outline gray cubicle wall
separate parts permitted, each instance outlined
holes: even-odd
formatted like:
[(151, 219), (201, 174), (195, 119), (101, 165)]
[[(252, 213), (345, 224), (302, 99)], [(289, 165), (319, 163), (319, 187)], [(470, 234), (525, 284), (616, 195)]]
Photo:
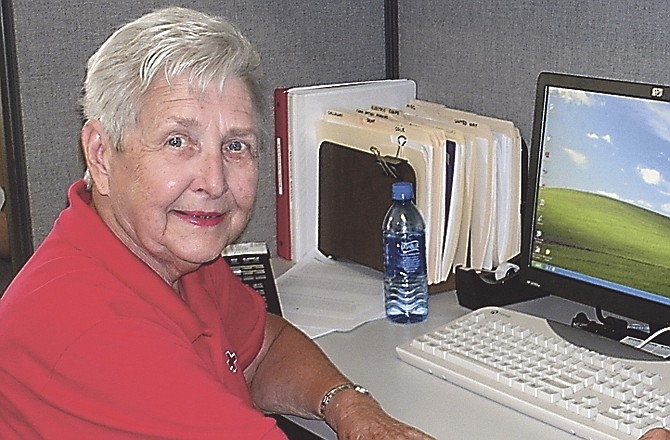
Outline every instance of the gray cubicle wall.
[[(130, 0), (99, 1), (93, 0), (11, 0), (14, 13), (21, 102), (24, 130), (30, 210), (35, 246), (39, 244), (50, 229), (58, 213), (66, 204), (66, 191), (70, 183), (81, 176), (83, 170), (78, 139), (80, 124), (77, 102), (83, 78), (86, 59), (116, 27), (150, 10), (163, 6), (180, 5), (230, 17), (255, 43), (262, 54), (268, 85), (268, 100), (273, 87), (383, 78), (385, 74), (384, 29), (384, 0), (365, 1), (317, 2), (298, 0), (267, 1), (255, 0), (142, 1)], [(266, 150), (261, 166), (260, 191), (254, 218), (244, 235), (244, 239), (266, 241), (273, 247), (275, 238), (274, 206), (274, 170), (273, 149), (271, 145)]]
[(666, 84), (670, 84), (670, 3), (665, 0), (563, 0), (557, 1), (535, 0), (492, 0), (478, 1), (456, 0), (399, 0), (399, 76), (416, 79), (419, 98), (434, 100), (458, 108), (512, 120), (518, 125), (525, 139), (530, 140), (532, 125), (532, 113), (537, 75), (544, 70)]
[[(384, 29), (384, 1), (298, 1), (222, 0), (175, 1), (13, 0), (30, 206), (35, 246), (40, 243), (65, 203), (65, 192), (70, 182), (81, 175), (82, 168), (77, 137), (80, 123), (76, 104), (87, 58), (116, 26), (156, 7), (178, 4), (230, 16), (255, 41), (263, 56), (269, 85), (268, 98), (272, 87), (382, 78), (385, 74)], [(624, 0), (568, 0), (553, 2), (539, 0), (495, 1), (427, 0), (399, 0), (399, 74), (417, 81), (419, 97), (516, 122), (525, 138), (530, 139), (535, 80), (540, 71), (549, 70), (670, 84), (670, 46), (669, 31), (670, 2), (655, 0), (631, 2)], [(274, 244), (273, 152), (269, 147), (262, 162), (260, 190), (256, 213), (244, 237)]]

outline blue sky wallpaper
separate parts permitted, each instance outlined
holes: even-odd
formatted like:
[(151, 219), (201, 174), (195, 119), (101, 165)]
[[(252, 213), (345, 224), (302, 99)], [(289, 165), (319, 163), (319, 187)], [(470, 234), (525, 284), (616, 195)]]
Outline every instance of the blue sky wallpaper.
[(550, 88), (544, 138), (541, 183), (549, 187), (569, 188), (604, 195), (670, 217), (670, 103), (665, 102), (557, 88)]

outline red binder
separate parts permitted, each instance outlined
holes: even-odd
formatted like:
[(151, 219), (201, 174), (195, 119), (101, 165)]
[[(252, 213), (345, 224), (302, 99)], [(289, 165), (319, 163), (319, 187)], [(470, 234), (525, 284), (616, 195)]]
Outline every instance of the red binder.
[(276, 187), (276, 238), (277, 255), (288, 260), (292, 260), (291, 246), (290, 191), (290, 165), (288, 143), (288, 88), (277, 88), (274, 92), (274, 103), (275, 107), (274, 116), (275, 147), (276, 169), (275, 167)]

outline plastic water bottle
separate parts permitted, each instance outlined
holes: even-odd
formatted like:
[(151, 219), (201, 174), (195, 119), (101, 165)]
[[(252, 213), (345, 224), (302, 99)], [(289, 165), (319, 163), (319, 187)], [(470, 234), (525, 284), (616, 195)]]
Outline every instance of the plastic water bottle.
[(428, 293), (425, 238), (425, 224), (421, 215), (413, 202), (414, 196), (413, 185), (409, 182), (397, 182), (392, 185), (392, 198), (393, 202), (383, 221), (384, 279), (384, 296), (386, 316), (392, 321), (399, 323), (412, 323), (424, 321), (428, 314)]

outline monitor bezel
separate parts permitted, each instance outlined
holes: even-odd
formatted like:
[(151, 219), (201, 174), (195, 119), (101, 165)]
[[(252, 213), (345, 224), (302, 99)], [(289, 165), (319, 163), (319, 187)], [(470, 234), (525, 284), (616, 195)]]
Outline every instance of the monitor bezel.
[(624, 317), (649, 324), (653, 327), (666, 327), (670, 322), (670, 306), (647, 299), (633, 296), (608, 288), (561, 276), (535, 268), (531, 265), (534, 230), (534, 219), (536, 215), (536, 201), (538, 194), (538, 182), (541, 172), (539, 166), (542, 153), (544, 132), (544, 118), (546, 107), (548, 88), (553, 86), (578, 90), (614, 94), (631, 97), (642, 97), (653, 100), (670, 102), (670, 86), (550, 72), (543, 72), (538, 76), (535, 103), (533, 129), (529, 154), (529, 167), (526, 200), (524, 204), (520, 278), (522, 282), (530, 288)]

